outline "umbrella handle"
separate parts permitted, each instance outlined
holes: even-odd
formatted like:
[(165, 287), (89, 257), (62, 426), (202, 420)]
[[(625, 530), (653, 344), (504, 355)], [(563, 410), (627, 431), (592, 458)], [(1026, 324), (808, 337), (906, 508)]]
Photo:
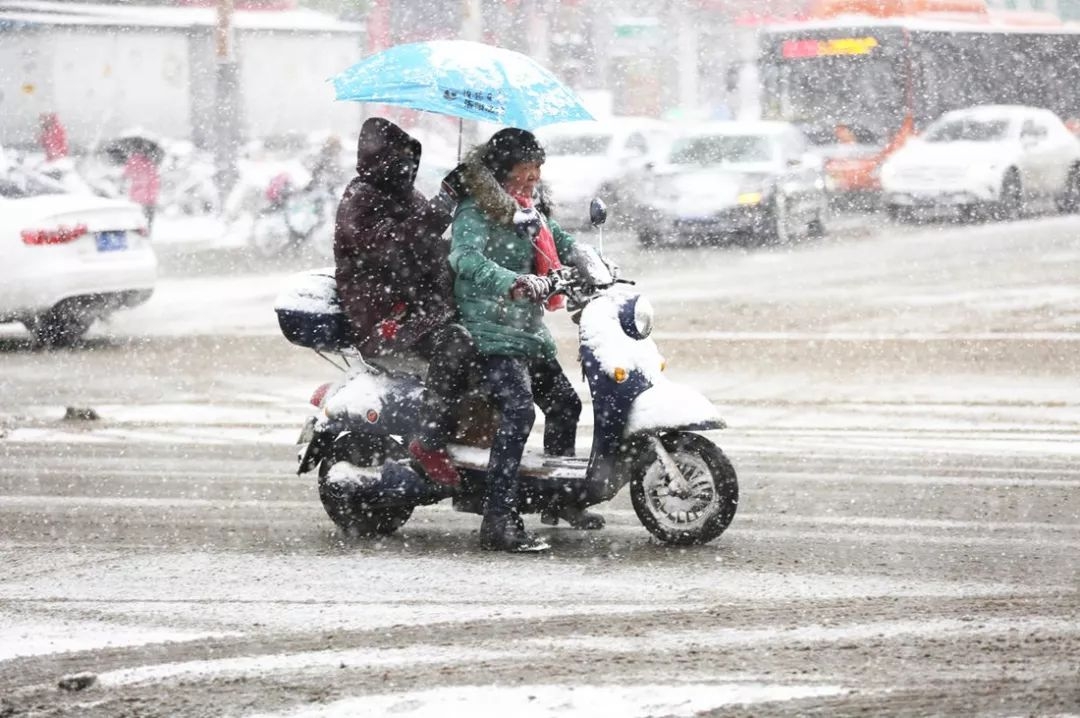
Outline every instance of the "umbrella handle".
[(457, 158), (459, 164), (462, 158), (463, 126), (463, 118), (459, 118), (459, 130), (458, 147)]

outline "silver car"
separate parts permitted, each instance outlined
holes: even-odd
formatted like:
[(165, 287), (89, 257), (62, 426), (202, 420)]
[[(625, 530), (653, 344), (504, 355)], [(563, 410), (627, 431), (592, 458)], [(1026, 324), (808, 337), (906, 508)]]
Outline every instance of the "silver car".
[(741, 237), (755, 244), (786, 243), (804, 236), (822, 236), (829, 211), (822, 160), (809, 152), (807, 140), (795, 126), (785, 122), (719, 122), (690, 127), (675, 140), (664, 161), (653, 168), (637, 218), (637, 235), (642, 246), (705, 241)]

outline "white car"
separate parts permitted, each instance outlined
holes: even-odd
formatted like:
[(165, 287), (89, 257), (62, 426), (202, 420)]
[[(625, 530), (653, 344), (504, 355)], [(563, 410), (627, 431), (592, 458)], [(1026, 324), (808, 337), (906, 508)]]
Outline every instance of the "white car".
[(147, 234), (147, 223), (140, 206), (125, 200), (108, 199), (89, 194), (66, 193), (49, 179), (15, 167), (0, 173), (0, 322), (22, 322), (41, 344), (66, 347), (83, 336), (95, 319), (105, 317), (118, 308), (140, 305), (152, 295), (156, 279), (157, 260)]
[(794, 124), (772, 121), (726, 121), (687, 127), (674, 143), (664, 161), (652, 169), (635, 226), (641, 246), (708, 241), (742, 236), (757, 244), (791, 242), (803, 237), (824, 235), (828, 216), (828, 203), (822, 159), (810, 151), (806, 137)]
[(648, 118), (632, 117), (615, 117), (603, 121), (563, 123), (539, 128), (535, 133), (545, 149), (546, 160), (542, 170), (542, 179), (549, 189), (555, 205), (555, 216), (560, 223), (570, 228), (587, 225), (589, 202), (598, 195), (608, 204), (614, 221), (628, 218), (640, 192), (640, 184), (648, 166), (660, 160), (665, 154), (676, 133), (668, 123)]
[(976, 216), (988, 211), (991, 216), (1003, 219), (1019, 217), (1029, 200), (1040, 197), (1054, 198), (1062, 211), (1080, 211), (1080, 139), (1071, 133), (1057, 116), (1047, 110), (1021, 106), (989, 105), (948, 112), (929, 125), (921, 135), (910, 140), (883, 164), (880, 177), (884, 203), (891, 217), (902, 220), (918, 209), (956, 208), (966, 215)]

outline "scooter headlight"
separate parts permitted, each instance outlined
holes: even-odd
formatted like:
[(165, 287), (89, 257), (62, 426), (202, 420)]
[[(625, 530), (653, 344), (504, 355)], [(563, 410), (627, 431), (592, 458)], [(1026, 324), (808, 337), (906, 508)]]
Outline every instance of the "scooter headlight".
[(621, 326), (625, 334), (633, 339), (640, 340), (647, 338), (651, 334), (653, 323), (653, 307), (647, 299), (639, 295), (629, 300), (620, 308), (619, 317)]

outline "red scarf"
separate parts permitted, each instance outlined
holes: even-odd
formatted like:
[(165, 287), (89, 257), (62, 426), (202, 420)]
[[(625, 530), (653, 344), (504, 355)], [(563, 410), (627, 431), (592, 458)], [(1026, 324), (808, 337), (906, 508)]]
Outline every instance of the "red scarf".
[[(541, 213), (541, 222), (540, 229), (535, 239), (534, 270), (537, 275), (546, 276), (550, 271), (562, 268), (554, 239), (545, 219)], [(565, 295), (559, 294), (551, 297), (544, 306), (551, 312), (565, 307)], [(532, 197), (516, 196), (514, 198), (521, 208), (533, 208)]]

